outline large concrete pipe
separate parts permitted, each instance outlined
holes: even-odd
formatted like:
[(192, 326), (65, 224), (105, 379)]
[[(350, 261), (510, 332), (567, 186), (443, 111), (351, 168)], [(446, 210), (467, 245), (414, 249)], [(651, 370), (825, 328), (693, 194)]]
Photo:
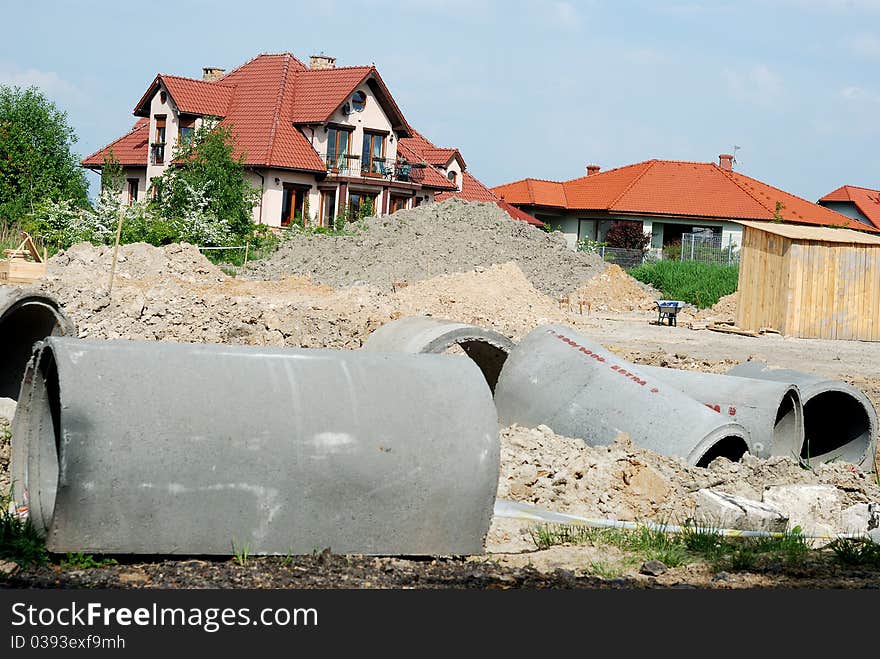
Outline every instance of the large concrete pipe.
[(743, 425), (749, 433), (749, 452), (760, 457), (780, 456), (793, 457), (799, 455), (804, 441), (803, 408), (797, 387), (793, 384), (725, 375), (639, 365), (637, 369), (672, 386), (705, 405)]
[(804, 424), (805, 440), (799, 453), (802, 459), (820, 463), (836, 459), (856, 464), (868, 471), (872, 471), (878, 431), (878, 418), (875, 408), (864, 393), (847, 383), (793, 370), (773, 368), (763, 362), (745, 362), (727, 372), (732, 375), (796, 385), (800, 391), (804, 408)]
[(628, 433), (635, 444), (662, 454), (684, 458), (691, 465), (705, 466), (718, 456), (738, 460), (748, 451), (747, 432), (743, 426), (722, 415), (624, 360), (567, 327), (555, 325), (546, 325), (533, 330), (512, 351), (501, 372), (495, 394), (499, 418), (503, 425), (515, 423), (531, 427), (544, 423), (557, 433), (580, 438), (592, 446), (612, 443), (620, 433)]
[(510, 339), (492, 330), (484, 329), (473, 325), (447, 320), (428, 317), (406, 317), (385, 324), (373, 332), (364, 343), (363, 349), (379, 352), (442, 353), (457, 344), (478, 365), (490, 387), (494, 391), (502, 366), (514, 344)]
[(72, 321), (64, 315), (57, 300), (52, 295), (20, 287), (0, 286), (0, 398), (18, 399), (21, 384), (26, 365), (30, 357), (34, 343), (50, 336), (76, 336), (76, 329)]
[(478, 368), (463, 356), (384, 354), (365, 352), (49, 338), (38, 348), (25, 379), (33, 378), (32, 394), (19, 404), (13, 443), (26, 442), (26, 449), (13, 451), (14, 497), (29, 504), (32, 523), (45, 535), (49, 551), (166, 554), (231, 554), (233, 547), (257, 554), (309, 553), (326, 546), (339, 553), (422, 555), (481, 553), (491, 518), (499, 468), (498, 427), (492, 396)]

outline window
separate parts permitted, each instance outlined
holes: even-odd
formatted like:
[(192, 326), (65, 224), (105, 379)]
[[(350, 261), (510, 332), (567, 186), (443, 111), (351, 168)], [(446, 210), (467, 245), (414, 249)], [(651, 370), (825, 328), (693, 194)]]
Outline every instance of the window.
[(361, 166), (363, 176), (385, 176), (385, 171), (384, 153), (385, 147), (385, 136), (381, 134), (368, 132), (364, 132), (363, 142)]
[(456, 185), (457, 185), (457, 174), (458, 173), (453, 170), (451, 170), (447, 173), (447, 177), (449, 181)]
[(327, 166), (329, 170), (348, 172), (349, 151), (350, 131), (334, 127), (328, 128), (327, 157)]
[(377, 193), (350, 192), (349, 197), (349, 207), (351, 215), (353, 219), (372, 216), (375, 214)]
[(289, 227), (292, 222), (305, 227), (308, 223), (308, 193), (311, 186), (300, 185), (296, 185), (288, 183), (283, 183), (283, 198), (281, 219), (280, 223), (282, 227)]
[(136, 178), (131, 179), (127, 179), (128, 199), (128, 205), (130, 206), (137, 202), (138, 188), (139, 184), (139, 180)]
[(154, 141), (151, 146), (154, 164), (164, 164), (164, 157), (166, 138), (166, 115), (156, 115), (155, 120), (156, 126), (155, 130)]
[(178, 143), (182, 146), (191, 143), (193, 138), (195, 119), (181, 119), (179, 125)]
[(408, 197), (399, 195), (391, 195), (390, 200), (390, 212), (393, 213), (406, 208)]
[(336, 195), (335, 190), (321, 192), (321, 209), (319, 222), (320, 226), (329, 227), (335, 227), (335, 217)]
[(356, 91), (353, 95), (351, 99), (351, 108), (353, 111), (360, 112), (364, 109), (366, 101), (366, 95), (360, 91)]

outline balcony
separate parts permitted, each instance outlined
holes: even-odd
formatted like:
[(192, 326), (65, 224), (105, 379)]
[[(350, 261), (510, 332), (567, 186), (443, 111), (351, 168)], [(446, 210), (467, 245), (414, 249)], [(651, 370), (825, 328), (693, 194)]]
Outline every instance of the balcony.
[(327, 168), (328, 176), (340, 176), (385, 179), (389, 181), (412, 182), (418, 182), (422, 179), (420, 170), (426, 166), (421, 164), (415, 165), (387, 158), (373, 158), (368, 162), (363, 162), (360, 156), (348, 154), (321, 154)]
[(150, 144), (150, 158), (151, 164), (156, 164), (160, 165), (165, 163), (165, 150), (166, 142), (155, 142)]

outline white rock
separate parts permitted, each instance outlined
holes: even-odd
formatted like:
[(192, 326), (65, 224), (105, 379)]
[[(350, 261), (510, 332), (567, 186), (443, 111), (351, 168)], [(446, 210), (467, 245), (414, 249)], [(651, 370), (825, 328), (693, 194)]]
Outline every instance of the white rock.
[(843, 503), (842, 493), (834, 485), (799, 484), (770, 486), (764, 491), (763, 502), (777, 509), (789, 518), (789, 522), (792, 527), (799, 526), (805, 535), (835, 535), (844, 530), (839, 528)]
[(700, 489), (695, 495), (696, 506), (695, 517), (697, 523), (722, 528), (781, 532), (785, 530), (789, 520), (784, 514), (767, 504), (731, 495), (723, 492), (705, 489)]
[(866, 533), (871, 530), (880, 527), (880, 504), (876, 503), (860, 503), (849, 507), (843, 510), (840, 515), (840, 522), (839, 527), (840, 531), (847, 533)]
[(11, 421), (14, 415), (16, 407), (16, 401), (12, 399), (0, 397), (0, 416), (7, 419)]

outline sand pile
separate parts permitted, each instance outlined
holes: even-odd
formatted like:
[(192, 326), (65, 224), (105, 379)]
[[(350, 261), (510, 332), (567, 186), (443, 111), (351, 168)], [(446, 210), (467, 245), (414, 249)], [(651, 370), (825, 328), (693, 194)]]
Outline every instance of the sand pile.
[(569, 250), (561, 233), (550, 234), (521, 221), (514, 220), (495, 204), (452, 199), (368, 220), (353, 226), (354, 235), (332, 237), (320, 235), (295, 235), (283, 244), (275, 255), (251, 266), (243, 276), (267, 280), (290, 274), (306, 275), (317, 282), (339, 287), (361, 284), (372, 284), (388, 290), (395, 281), (415, 282), (450, 273), (471, 271), (475, 268), (515, 261), (537, 290), (554, 298), (570, 292), (605, 269), (605, 264), (597, 255)]
[(655, 310), (654, 300), (662, 299), (662, 295), (652, 287), (642, 283), (629, 275), (619, 266), (615, 264), (611, 264), (606, 267), (605, 271), (587, 281), (571, 295), (572, 302), (579, 299), (589, 305), (589, 309), (593, 312), (600, 311), (623, 312)]

